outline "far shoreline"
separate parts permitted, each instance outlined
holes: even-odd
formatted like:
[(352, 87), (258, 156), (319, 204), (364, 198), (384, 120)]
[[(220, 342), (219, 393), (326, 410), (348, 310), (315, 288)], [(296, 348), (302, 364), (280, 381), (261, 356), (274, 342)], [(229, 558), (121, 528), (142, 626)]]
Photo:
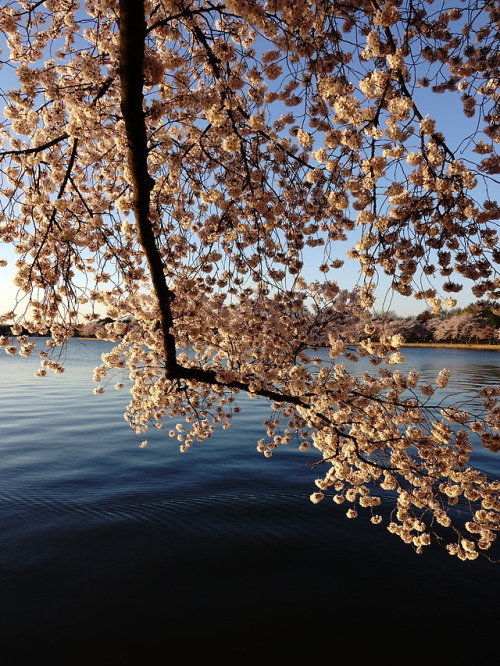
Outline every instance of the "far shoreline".
[(405, 343), (400, 347), (421, 347), (428, 348), (461, 349), (484, 350), (500, 350), (500, 345), (478, 344), (470, 343), (472, 344), (462, 343)]
[[(424, 348), (458, 349), (487, 350), (493, 350), (497, 351), (500, 350), (500, 345), (478, 344), (473, 343), (469, 344), (465, 343), (436, 343), (438, 342), (426, 343), (422, 342), (410, 343), (405, 343), (401, 344), (401, 348), (409, 347)], [(99, 338), (80, 336), (73, 336), (76, 338), (82, 340), (103, 340)], [(357, 344), (350, 342), (348, 346), (357, 346)]]

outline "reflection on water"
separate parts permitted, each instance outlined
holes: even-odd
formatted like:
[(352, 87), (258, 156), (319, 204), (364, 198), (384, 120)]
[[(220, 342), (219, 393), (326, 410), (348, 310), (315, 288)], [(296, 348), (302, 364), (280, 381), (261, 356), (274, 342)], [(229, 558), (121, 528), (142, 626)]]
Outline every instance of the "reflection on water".
[[(499, 568), (489, 563), (460, 563), (436, 548), (419, 557), (384, 529), (368, 524), (364, 517), (349, 522), (342, 508), (328, 502), (313, 506), (308, 500), (315, 474), (308, 465), (312, 455), (285, 448), (268, 460), (254, 450), (267, 406), (241, 397), (243, 411), (232, 428), (180, 455), (177, 444), (155, 432), (144, 450), (122, 417), (128, 395), (111, 389), (100, 397), (92, 394), (91, 372), (109, 343), (73, 340), (69, 347), (65, 374), (34, 379), (35, 360), (0, 355), (0, 539), (0, 588), (5, 646), (36, 656), (67, 646), (71, 665), (86, 648), (120, 653), (132, 646), (170, 645), (184, 636), (208, 634), (211, 643), (223, 634), (214, 631), (214, 624), (234, 636), (246, 634), (254, 644), (272, 633), (296, 642), (308, 615), (336, 612), (336, 631), (342, 632), (357, 621), (368, 627), (373, 612), (395, 627), (426, 621), (426, 637), (437, 637), (457, 624), (444, 608), (488, 605), (500, 592)], [(443, 366), (451, 371), (450, 389), (463, 400), (479, 385), (499, 384), (498, 352), (406, 348), (404, 370), (416, 366), (425, 382), (433, 380)], [(479, 464), (498, 475), (498, 459), (487, 452), (478, 452)], [(483, 617), (476, 630), (486, 630), (490, 619)], [(363, 360), (354, 369), (375, 371)], [(304, 632), (304, 645), (310, 641), (310, 632)]]

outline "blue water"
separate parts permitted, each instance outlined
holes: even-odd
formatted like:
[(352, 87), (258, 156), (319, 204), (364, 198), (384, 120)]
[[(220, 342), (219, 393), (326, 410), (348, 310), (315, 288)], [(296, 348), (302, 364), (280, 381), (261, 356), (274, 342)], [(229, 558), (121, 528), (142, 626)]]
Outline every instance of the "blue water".
[[(464, 564), (435, 547), (418, 556), (382, 526), (372, 526), (365, 515), (354, 521), (345, 518), (345, 509), (327, 501), (315, 506), (308, 499), (318, 472), (309, 468), (315, 454), (285, 447), (268, 460), (256, 451), (256, 440), (263, 435), (260, 423), (267, 413), (265, 404), (241, 397), (242, 413), (234, 417), (234, 426), (181, 455), (176, 442), (154, 430), (145, 449), (122, 417), (128, 394), (110, 388), (104, 395), (93, 395), (92, 369), (110, 345), (106, 342), (70, 340), (64, 375), (33, 378), (36, 360), (0, 355), (0, 568), (1, 648), (8, 664), (31, 664), (48, 655), (66, 654), (70, 663), (102, 663), (94, 655), (141, 653), (203, 636), (208, 647), (227, 642), (227, 636), (252, 642), (275, 640), (308, 645), (317, 620), (330, 639), (343, 636), (346, 629), (380, 630), (380, 619), (394, 629), (425, 625), (425, 638), (442, 637), (444, 631), (457, 631), (457, 609), (461, 607), (460, 623), (470, 635), (496, 627), (496, 614), (481, 611), (499, 600), (500, 566), (484, 560)], [(406, 349), (407, 367), (416, 367), (430, 382), (443, 366), (452, 371), (451, 387), (460, 401), (477, 385), (500, 383), (499, 352), (425, 349)], [(477, 450), (475, 461), (487, 472), (498, 475), (500, 457)], [(500, 560), (499, 547), (491, 554)]]

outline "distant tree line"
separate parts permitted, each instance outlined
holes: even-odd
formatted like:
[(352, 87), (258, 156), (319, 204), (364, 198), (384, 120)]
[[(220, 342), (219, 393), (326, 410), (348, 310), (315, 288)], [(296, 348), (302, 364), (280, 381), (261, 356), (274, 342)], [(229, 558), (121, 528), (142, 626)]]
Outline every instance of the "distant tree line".
[(500, 303), (485, 300), (472, 303), (464, 308), (457, 308), (436, 314), (429, 310), (425, 310), (415, 317), (401, 318), (391, 312), (384, 315), (375, 316), (373, 323), (379, 333), (383, 335), (393, 334), (401, 334), (407, 343), (433, 343), (480, 344), (500, 344)]

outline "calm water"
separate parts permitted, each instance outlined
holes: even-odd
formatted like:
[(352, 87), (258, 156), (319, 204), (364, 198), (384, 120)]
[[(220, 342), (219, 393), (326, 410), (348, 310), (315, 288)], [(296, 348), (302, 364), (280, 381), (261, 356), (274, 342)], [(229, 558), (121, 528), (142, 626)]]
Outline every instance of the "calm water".
[[(381, 526), (373, 526), (363, 517), (354, 521), (344, 518), (345, 508), (326, 502), (313, 506), (308, 499), (316, 473), (308, 467), (313, 454), (287, 449), (266, 460), (254, 447), (262, 433), (259, 424), (267, 412), (260, 402), (241, 399), (242, 412), (233, 427), (181, 455), (175, 442), (155, 432), (145, 450), (121, 416), (128, 396), (112, 389), (100, 396), (93, 395), (92, 370), (110, 345), (104, 342), (71, 340), (64, 375), (34, 379), (36, 360), (0, 355), (0, 589), (2, 649), (8, 657), (4, 664), (39, 663), (22, 659), (67, 652), (70, 664), (78, 663), (78, 655), (126, 654), (130, 651), (161, 648), (203, 637), (207, 649), (232, 639), (309, 645), (317, 630), (328, 640), (342, 637), (347, 629), (386, 631), (385, 627), (421, 627), (419, 635), (436, 638), (456, 629), (473, 634), (496, 626), (496, 612), (483, 612), (500, 598), (500, 566), (487, 562), (461, 563), (437, 548), (418, 556)], [(500, 383), (500, 352), (422, 349), (407, 349), (407, 363), (431, 381), (442, 367), (450, 368), (457, 401), (463, 399), (475, 385)], [(500, 458), (478, 452), (475, 461), (487, 471), (498, 475)]]

